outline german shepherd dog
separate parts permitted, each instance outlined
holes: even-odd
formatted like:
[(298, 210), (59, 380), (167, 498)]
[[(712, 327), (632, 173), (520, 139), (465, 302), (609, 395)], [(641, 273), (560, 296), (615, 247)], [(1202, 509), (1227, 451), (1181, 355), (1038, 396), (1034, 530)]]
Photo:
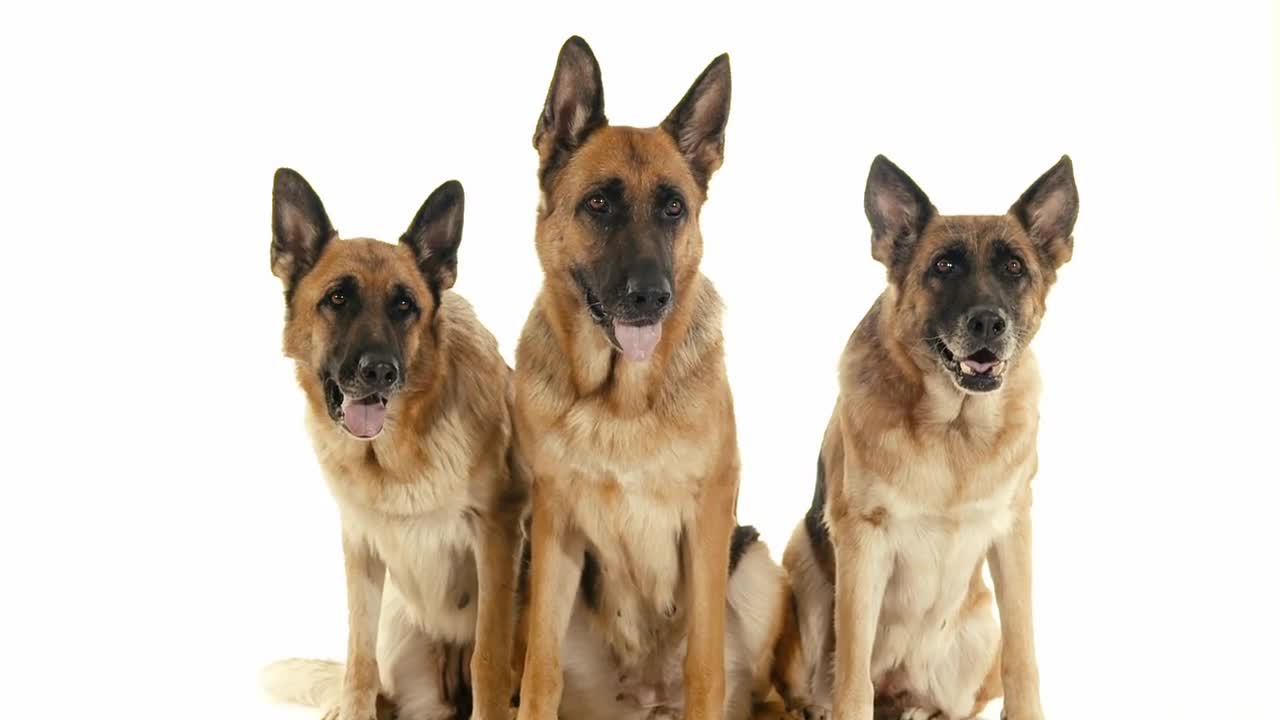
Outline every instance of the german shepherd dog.
[(432, 192), (396, 246), (370, 239), (339, 240), (316, 193), (297, 172), (281, 168), (274, 179), (271, 269), (285, 284), (284, 352), (296, 362), (298, 381), (307, 399), (307, 424), (328, 485), (340, 508), (349, 613), (347, 665), (300, 660), (279, 662), (267, 669), (264, 680), (276, 698), (328, 708), (330, 719), (368, 720), (374, 717), (380, 691), (401, 719), (510, 718), (512, 637), (515, 624), (515, 592), (528, 492), (523, 476), (512, 468), (511, 375), (492, 337), (463, 298), (452, 291), (463, 220), (464, 189), (454, 180)]
[(517, 347), (515, 427), (533, 476), (532, 549), (526, 651), (519, 709), (520, 720), (638, 720), (642, 718), (747, 718), (754, 693), (768, 688), (774, 639), (780, 631), (788, 591), (784, 575), (750, 528), (734, 528), (739, 465), (732, 400), (724, 366), (720, 299), (698, 270), (703, 247), (698, 220), (712, 174), (721, 165), (730, 97), (730, 69), (727, 55), (715, 58), (658, 128), (611, 127), (605, 119), (600, 68), (587, 43), (574, 36), (563, 45), (533, 141), (540, 158), (541, 199), (535, 241), (545, 280)]
[[(1004, 216), (942, 216), (908, 175), (882, 156), (873, 161), (863, 200), (872, 229), (872, 256), (886, 266), (889, 285), (851, 335), (840, 362), (840, 394), (823, 440), (812, 507), (791, 538), (783, 559), (795, 591), (801, 651), (790, 667), (781, 669), (790, 703), (811, 718), (870, 720), (873, 716), (911, 719), (972, 717), (1003, 691), (1009, 720), (1042, 720), (1031, 617), (1031, 481), (1037, 467), (1036, 441), (1040, 379), (1029, 344), (1041, 324), (1047, 294), (1059, 268), (1071, 257), (1078, 198), (1070, 160), (1065, 156), (1026, 191)], [(982, 576), (984, 558), (990, 564), (1001, 625), (992, 618), (991, 597)]]

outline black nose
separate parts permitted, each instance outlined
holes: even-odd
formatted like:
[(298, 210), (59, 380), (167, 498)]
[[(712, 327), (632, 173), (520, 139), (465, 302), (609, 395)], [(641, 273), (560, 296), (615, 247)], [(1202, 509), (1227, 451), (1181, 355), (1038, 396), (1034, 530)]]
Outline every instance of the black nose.
[(367, 389), (371, 391), (384, 391), (394, 386), (399, 381), (399, 369), (398, 364), (394, 358), (382, 354), (368, 353), (360, 358), (357, 370), (360, 379)]
[(967, 322), (968, 332), (975, 338), (985, 341), (996, 339), (1005, 332), (1007, 325), (1006, 321), (1000, 313), (987, 309), (973, 311)]
[(636, 313), (644, 313), (660, 311), (669, 303), (672, 295), (669, 281), (664, 276), (657, 276), (628, 281), (623, 303), (629, 311)]

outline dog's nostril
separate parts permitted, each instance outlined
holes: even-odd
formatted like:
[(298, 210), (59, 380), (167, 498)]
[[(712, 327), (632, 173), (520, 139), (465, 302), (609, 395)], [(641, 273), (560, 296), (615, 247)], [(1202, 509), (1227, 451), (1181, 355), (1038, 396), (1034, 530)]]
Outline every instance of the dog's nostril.
[(991, 311), (980, 311), (971, 316), (967, 324), (969, 332), (974, 336), (980, 339), (992, 339), (1001, 335), (1006, 330), (1006, 322), (999, 314)]
[(670, 292), (660, 288), (631, 292), (627, 294), (626, 299), (627, 303), (633, 308), (638, 309), (663, 308), (669, 303), (671, 296)]
[(358, 371), (359, 378), (372, 389), (381, 389), (389, 387), (397, 381), (399, 370), (396, 363), (384, 360), (368, 359), (362, 361)]
[(397, 374), (395, 366), (389, 363), (380, 363), (375, 366), (375, 372), (374, 379), (384, 385), (390, 385), (396, 380)]

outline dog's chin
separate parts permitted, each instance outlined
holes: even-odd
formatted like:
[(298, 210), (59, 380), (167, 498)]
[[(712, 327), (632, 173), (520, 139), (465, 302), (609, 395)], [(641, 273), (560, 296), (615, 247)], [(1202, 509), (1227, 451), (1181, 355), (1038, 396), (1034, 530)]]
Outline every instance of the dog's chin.
[(373, 440), (382, 433), (386, 421), (387, 407), (391, 396), (378, 393), (368, 394), (360, 397), (343, 390), (335, 380), (328, 378), (324, 382), (326, 407), (330, 417), (339, 428), (352, 437), (362, 440)]
[(949, 376), (960, 391), (973, 394), (982, 394), (997, 391), (1002, 388), (1011, 363), (1011, 358), (999, 356), (989, 348), (981, 348), (967, 355), (961, 356), (952, 351), (947, 344), (939, 340), (935, 344), (934, 349), (943, 372)]

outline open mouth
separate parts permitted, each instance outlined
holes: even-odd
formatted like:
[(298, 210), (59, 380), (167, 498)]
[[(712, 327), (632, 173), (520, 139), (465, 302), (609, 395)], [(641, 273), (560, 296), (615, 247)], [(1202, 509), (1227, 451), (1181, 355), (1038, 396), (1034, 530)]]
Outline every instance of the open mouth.
[(967, 356), (957, 357), (943, 341), (939, 340), (935, 342), (935, 349), (938, 353), (944, 366), (953, 373), (955, 381), (963, 389), (978, 392), (985, 392), (999, 388), (1009, 364), (1007, 360), (1002, 359), (991, 350), (985, 347)]
[(606, 326), (609, 315), (600, 299), (595, 293), (583, 272), (576, 269), (570, 273), (583, 295), (583, 301), (590, 315), (595, 322)]
[(352, 435), (362, 439), (371, 439), (379, 435), (384, 426), (387, 412), (388, 397), (379, 393), (373, 393), (362, 397), (348, 396), (334, 379), (325, 378), (325, 391), (327, 407), (330, 417)]
[(583, 301), (593, 321), (602, 327), (611, 345), (629, 361), (644, 362), (650, 358), (661, 337), (662, 319), (645, 319), (625, 320), (612, 316), (581, 274), (574, 272), (574, 278), (583, 294)]

